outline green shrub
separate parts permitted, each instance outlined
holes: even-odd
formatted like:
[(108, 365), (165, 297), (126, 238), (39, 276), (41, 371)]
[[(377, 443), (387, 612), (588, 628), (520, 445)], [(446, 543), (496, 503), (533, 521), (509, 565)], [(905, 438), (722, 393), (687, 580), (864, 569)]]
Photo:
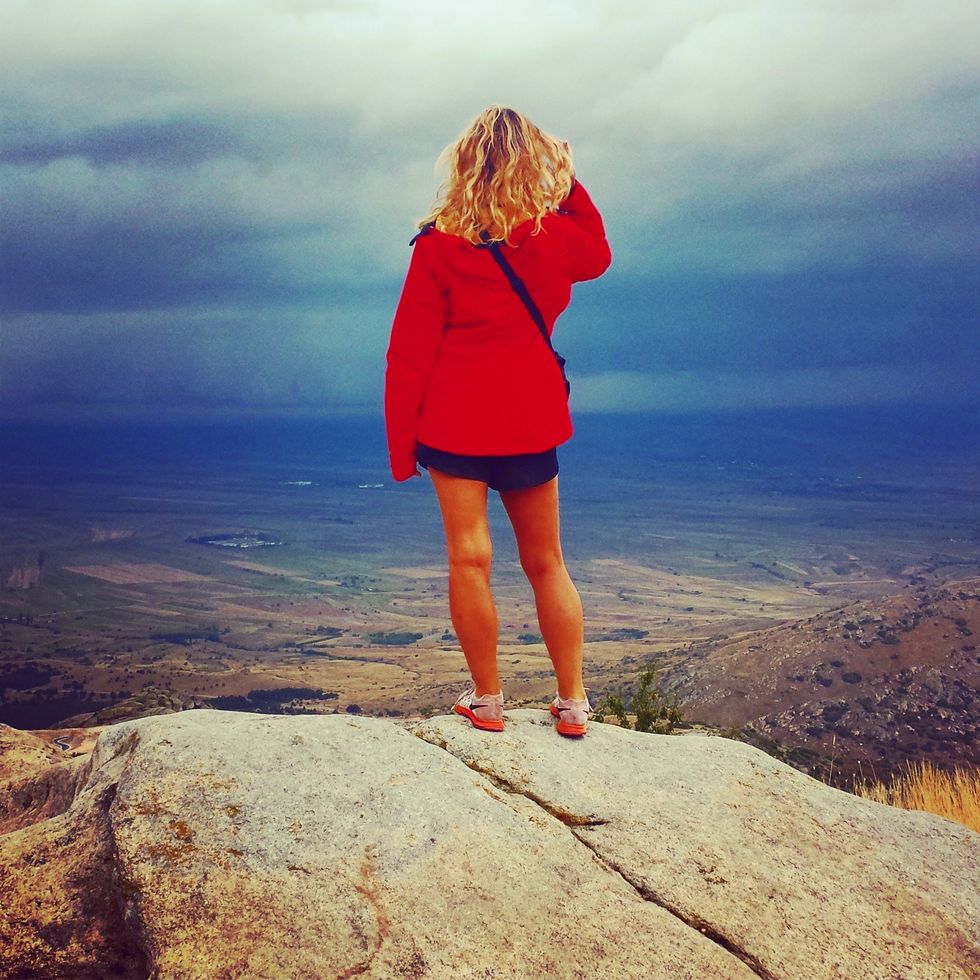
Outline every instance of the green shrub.
[[(641, 673), (637, 688), (632, 697), (629, 712), (624, 698), (621, 694), (610, 694), (603, 697), (593, 713), (593, 718), (600, 722), (605, 721), (608, 714), (614, 716), (623, 728), (660, 734), (672, 734), (675, 726), (683, 723), (683, 715), (675, 695), (667, 696), (656, 686), (656, 670), (648, 669)], [(630, 723), (629, 713), (635, 716), (635, 724)]]
[(675, 725), (683, 720), (681, 711), (678, 705), (676, 695), (668, 697), (655, 685), (656, 671), (649, 668), (641, 674), (638, 688), (633, 697), (633, 713), (636, 717), (635, 730), (643, 732), (653, 732), (661, 734), (672, 734)]
[(417, 641), (423, 638), (423, 634), (419, 633), (404, 631), (383, 631), (379, 632), (371, 632), (367, 634), (367, 639), (371, 644), (380, 645), (408, 645)]
[(594, 721), (605, 722), (607, 714), (611, 714), (617, 718), (621, 727), (629, 729), (631, 726), (623, 699), (618, 695), (605, 695), (601, 700), (593, 712)]

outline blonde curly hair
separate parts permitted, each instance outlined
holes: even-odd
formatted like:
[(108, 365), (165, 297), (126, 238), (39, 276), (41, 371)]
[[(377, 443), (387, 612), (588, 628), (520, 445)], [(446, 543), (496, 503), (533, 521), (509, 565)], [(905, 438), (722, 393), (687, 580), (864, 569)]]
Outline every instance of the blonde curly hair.
[(420, 226), (433, 222), (438, 230), (460, 236), (473, 243), (480, 243), (482, 231), (494, 240), (507, 242), (514, 228), (528, 219), (535, 219), (535, 233), (539, 232), (542, 216), (557, 208), (570, 191), (574, 181), (573, 164), (568, 144), (544, 132), (520, 113), (510, 108), (492, 105), (479, 114), (456, 141), (448, 146), (439, 157), (437, 168), (448, 165), (448, 175), (438, 194), (436, 204)]

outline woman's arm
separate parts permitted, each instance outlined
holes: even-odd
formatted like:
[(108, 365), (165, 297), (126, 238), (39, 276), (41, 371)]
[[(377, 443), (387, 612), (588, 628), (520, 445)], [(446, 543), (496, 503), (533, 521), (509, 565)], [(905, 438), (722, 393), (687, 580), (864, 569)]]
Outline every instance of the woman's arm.
[(584, 187), (576, 179), (570, 192), (559, 208), (573, 223), (575, 230), (569, 237), (569, 255), (573, 282), (596, 278), (604, 273), (611, 263), (611, 253), (600, 214)]
[(428, 235), (422, 235), (415, 242), (411, 261), (393, 322), (387, 356), (385, 379), (385, 418), (391, 470), (395, 481), (405, 481), (417, 473), (415, 456), (418, 418), (427, 382), (443, 335), (448, 313), (448, 299), (434, 272), (434, 240)]

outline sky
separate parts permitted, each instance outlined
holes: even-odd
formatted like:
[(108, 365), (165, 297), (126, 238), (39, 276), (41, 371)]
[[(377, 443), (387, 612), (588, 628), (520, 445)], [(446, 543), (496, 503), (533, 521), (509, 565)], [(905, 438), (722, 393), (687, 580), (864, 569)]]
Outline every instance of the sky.
[(499, 0), (491, 5), (449, 0), (0, 0), (0, 419), (118, 420), (380, 414), (385, 349), (416, 222), (428, 212), (440, 181), (435, 158), (484, 106), (510, 104), (571, 144), (578, 175), (604, 214), (614, 264), (602, 280), (578, 285), (554, 337), (569, 362), (574, 410), (680, 412), (784, 405), (980, 404), (980, 296), (977, 283), (980, 6), (973, 0), (542, 0)]

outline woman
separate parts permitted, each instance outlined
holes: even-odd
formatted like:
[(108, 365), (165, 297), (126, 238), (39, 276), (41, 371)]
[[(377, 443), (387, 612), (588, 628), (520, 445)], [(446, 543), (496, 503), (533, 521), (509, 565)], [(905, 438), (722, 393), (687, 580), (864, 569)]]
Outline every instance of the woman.
[(499, 492), (515, 533), (521, 564), (533, 589), (540, 629), (556, 673), (558, 693), (550, 707), (561, 735), (584, 736), (591, 707), (582, 680), (582, 603), (566, 569), (560, 543), (556, 448), (573, 434), (562, 370), (536, 322), (486, 244), (492, 241), (525, 286), (548, 331), (569, 302), (573, 282), (599, 277), (612, 261), (600, 215), (574, 174), (569, 148), (513, 110), (492, 105), (444, 153), (450, 175), (435, 206), (416, 237), (409, 269), (394, 319), (387, 356), (385, 410), (391, 469), (397, 482), (420, 475), (417, 464), (428, 469), (437, 494), (447, 536), (450, 614), (474, 684), (452, 707), (480, 730), (503, 731), (503, 700), (497, 668), (498, 619), (490, 585), (492, 548), (487, 519), (488, 488)]

